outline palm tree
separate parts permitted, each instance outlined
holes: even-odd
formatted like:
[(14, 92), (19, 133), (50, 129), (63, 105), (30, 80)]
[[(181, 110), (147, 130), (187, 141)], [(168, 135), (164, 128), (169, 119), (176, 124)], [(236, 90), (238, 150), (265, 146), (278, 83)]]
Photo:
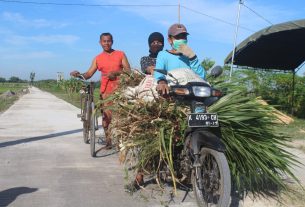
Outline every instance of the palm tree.
[(207, 71), (213, 67), (215, 63), (215, 61), (213, 61), (213, 60), (209, 58), (205, 58), (201, 63), (201, 66)]

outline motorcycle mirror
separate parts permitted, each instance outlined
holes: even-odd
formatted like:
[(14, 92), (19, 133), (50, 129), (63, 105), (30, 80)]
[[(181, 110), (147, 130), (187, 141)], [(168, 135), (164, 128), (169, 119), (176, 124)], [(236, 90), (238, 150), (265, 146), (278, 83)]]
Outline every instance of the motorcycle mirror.
[(167, 70), (161, 69), (154, 69), (155, 72), (158, 72), (164, 75), (167, 75), (167, 73), (168, 75)]
[(211, 70), (211, 76), (215, 78), (221, 75), (223, 71), (222, 67), (220, 66), (216, 66), (212, 68), (214, 69)]

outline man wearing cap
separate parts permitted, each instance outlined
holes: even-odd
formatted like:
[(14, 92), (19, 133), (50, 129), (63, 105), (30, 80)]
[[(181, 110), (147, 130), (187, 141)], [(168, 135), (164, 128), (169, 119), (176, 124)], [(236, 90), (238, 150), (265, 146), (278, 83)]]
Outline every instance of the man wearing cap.
[[(187, 44), (187, 35), (189, 35), (186, 28), (183, 24), (173, 24), (168, 31), (168, 41), (172, 48), (171, 50), (161, 51), (158, 54), (156, 62), (156, 66), (155, 68), (159, 69), (163, 69), (169, 71), (180, 68), (189, 68), (202, 78), (205, 79), (205, 70), (201, 65), (196, 55), (192, 50)], [(158, 84), (156, 89), (162, 94), (168, 94), (169, 90), (167, 82), (165, 75), (161, 74), (162, 73), (155, 72), (154, 77)]]

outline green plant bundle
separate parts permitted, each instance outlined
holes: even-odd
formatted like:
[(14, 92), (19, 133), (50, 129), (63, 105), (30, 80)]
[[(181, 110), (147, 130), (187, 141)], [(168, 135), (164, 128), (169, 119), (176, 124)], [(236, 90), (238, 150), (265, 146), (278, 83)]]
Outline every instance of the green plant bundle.
[[(110, 108), (113, 112), (113, 119), (110, 126), (112, 134), (115, 138), (119, 140), (122, 145), (127, 148), (139, 148), (140, 150), (137, 156), (139, 160), (136, 167), (142, 170), (157, 172), (150, 165), (159, 165), (160, 153), (164, 154), (161, 156), (168, 156), (166, 152), (169, 151), (171, 139), (173, 138), (178, 141), (182, 138), (186, 127), (186, 112), (187, 108), (184, 106), (169, 102), (164, 99), (158, 99), (158, 101), (152, 102), (146, 102), (140, 99), (131, 101), (121, 97), (118, 92), (117, 94), (103, 101), (111, 101), (115, 103)], [(157, 163), (151, 163), (157, 160)]]
[[(256, 195), (270, 195), (274, 190), (285, 189), (286, 184), (282, 176), (287, 176), (297, 180), (291, 171), (291, 166), (298, 164), (291, 154), (286, 151), (289, 138), (280, 134), (275, 131), (275, 119), (273, 107), (261, 104), (259, 99), (248, 95), (243, 91), (231, 88), (229, 93), (223, 97), (216, 103), (209, 107), (209, 112), (217, 112), (219, 117), (222, 135), (222, 140), (226, 147), (226, 154), (229, 164), (233, 181), (240, 192), (252, 192)], [(159, 98), (152, 102), (145, 102), (140, 99), (127, 100), (124, 95), (124, 90), (130, 83), (134, 84), (134, 80), (131, 75), (126, 74), (125, 81), (121, 81), (120, 89), (114, 95), (103, 101), (112, 101), (113, 103), (110, 107), (113, 111), (114, 116), (111, 125), (113, 138), (120, 140), (122, 150), (137, 149), (137, 153), (133, 154), (136, 158), (135, 169), (149, 173), (157, 173), (160, 169), (160, 163), (166, 163), (171, 172), (172, 177), (176, 177), (173, 170), (172, 149), (172, 145), (181, 145), (183, 142), (183, 136), (187, 127), (186, 122), (186, 117), (189, 110), (187, 106), (175, 102), (174, 100)]]
[(292, 166), (298, 164), (291, 153), (286, 151), (290, 138), (275, 131), (275, 127), (279, 122), (273, 107), (269, 105), (261, 105), (261, 98), (255, 98), (252, 96), (247, 96), (244, 92), (236, 91), (225, 96), (209, 108), (209, 111), (218, 113), (221, 127), (222, 136), (222, 140), (226, 147), (226, 156), (228, 160), (233, 181), (236, 185), (237, 189), (242, 190), (250, 191), (255, 194), (268, 194), (275, 190), (285, 189), (286, 184), (283, 180), (284, 175), (292, 178), (297, 181), (297, 179), (290, 170)]

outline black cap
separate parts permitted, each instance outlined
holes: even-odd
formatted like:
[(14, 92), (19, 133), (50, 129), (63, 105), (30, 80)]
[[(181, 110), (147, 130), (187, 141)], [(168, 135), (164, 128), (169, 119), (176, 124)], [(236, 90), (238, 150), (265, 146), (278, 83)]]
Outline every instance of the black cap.
[(162, 42), (163, 46), (164, 44), (164, 38), (162, 34), (158, 32), (154, 32), (152, 33), (151, 33), (148, 39), (148, 43), (149, 45), (154, 41), (156, 40)]

